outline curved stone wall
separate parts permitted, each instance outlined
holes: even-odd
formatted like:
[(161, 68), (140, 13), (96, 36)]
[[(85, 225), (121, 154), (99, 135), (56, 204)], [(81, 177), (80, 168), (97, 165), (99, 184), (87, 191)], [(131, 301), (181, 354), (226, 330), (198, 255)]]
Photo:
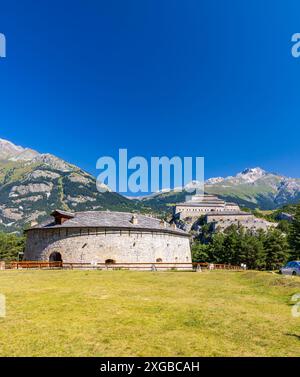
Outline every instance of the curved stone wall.
[(104, 263), (108, 260), (112, 260), (118, 263), (148, 263), (160, 261), (164, 263), (191, 263), (191, 255), (189, 238), (181, 235), (164, 232), (129, 230), (110, 230), (90, 228), (75, 229), (69, 228), (62, 228), (58, 229), (32, 229), (27, 232), (27, 241), (24, 256), (24, 260), (41, 261), (49, 261), (50, 255), (54, 252), (60, 252), (63, 262), (70, 263)]

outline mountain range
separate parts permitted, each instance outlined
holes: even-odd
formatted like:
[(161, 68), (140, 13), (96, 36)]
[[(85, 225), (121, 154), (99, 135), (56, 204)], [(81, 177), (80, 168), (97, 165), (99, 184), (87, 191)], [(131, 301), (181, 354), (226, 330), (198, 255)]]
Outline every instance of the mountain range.
[(224, 178), (213, 178), (206, 181), (205, 190), (210, 193), (219, 194), (224, 198), (252, 208), (269, 209), (274, 209), (282, 206), (285, 204), (291, 204), (299, 202), (300, 198), (300, 179), (291, 178), (280, 175), (276, 173), (270, 173), (258, 167), (254, 168), (246, 169), (243, 172), (239, 173), (235, 176), (231, 176)]
[[(31, 149), (18, 146), (9, 141), (0, 139), (0, 230), (12, 232), (21, 230), (33, 221), (43, 221), (57, 207), (68, 211), (101, 210), (135, 211), (161, 213), (170, 213), (173, 205), (178, 202), (185, 201), (186, 191), (171, 190), (158, 193), (138, 199), (130, 199), (112, 191), (106, 186), (102, 184), (103, 192), (99, 192), (96, 187), (96, 180), (92, 175), (77, 167), (51, 154), (43, 154)], [(205, 192), (215, 194), (228, 201), (232, 201), (249, 208), (272, 209), (278, 208), (285, 204), (296, 203), (300, 200), (300, 179), (290, 178), (266, 171), (258, 167), (245, 170), (235, 176), (211, 178), (205, 182)]]
[[(254, 209), (271, 210), (276, 209), (286, 204), (292, 204), (300, 202), (300, 179), (286, 177), (276, 173), (271, 173), (264, 170), (259, 167), (254, 168), (248, 168), (234, 176), (210, 178), (205, 183), (204, 189), (206, 193), (216, 195), (227, 201), (234, 202), (243, 207)], [(184, 201), (187, 192), (183, 191), (171, 190), (166, 192), (161, 192), (142, 199), (143, 204), (161, 210), (165, 209), (173, 205), (177, 202)]]
[(94, 210), (107, 210), (132, 211), (136, 210), (137, 203), (111, 191), (103, 184), (104, 192), (100, 193), (96, 188), (96, 181), (94, 177), (81, 169), (50, 154), (43, 154), (28, 148), (17, 146), (9, 141), (0, 139), (0, 230), (12, 232), (21, 230), (33, 221), (43, 221), (54, 209), (59, 208), (69, 211)]

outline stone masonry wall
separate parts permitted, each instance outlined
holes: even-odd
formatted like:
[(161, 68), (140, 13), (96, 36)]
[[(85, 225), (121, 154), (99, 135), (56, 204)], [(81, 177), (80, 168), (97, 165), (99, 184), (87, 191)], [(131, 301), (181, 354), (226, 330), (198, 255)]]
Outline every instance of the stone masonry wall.
[(103, 263), (110, 258), (117, 263), (137, 263), (156, 262), (157, 259), (161, 259), (163, 263), (191, 263), (191, 255), (189, 239), (188, 237), (166, 233), (117, 230), (89, 229), (85, 228), (81, 229), (62, 229), (38, 229), (28, 231), (24, 259), (35, 261), (49, 261), (49, 257), (52, 252), (59, 252), (62, 256), (63, 262), (70, 263)]

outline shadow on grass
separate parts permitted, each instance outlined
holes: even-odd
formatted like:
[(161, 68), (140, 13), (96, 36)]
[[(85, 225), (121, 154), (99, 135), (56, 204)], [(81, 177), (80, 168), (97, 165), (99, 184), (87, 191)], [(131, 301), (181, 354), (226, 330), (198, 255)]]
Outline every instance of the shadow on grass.
[(286, 333), (285, 335), (296, 338), (297, 339), (300, 341), (300, 335), (295, 334), (291, 333)]

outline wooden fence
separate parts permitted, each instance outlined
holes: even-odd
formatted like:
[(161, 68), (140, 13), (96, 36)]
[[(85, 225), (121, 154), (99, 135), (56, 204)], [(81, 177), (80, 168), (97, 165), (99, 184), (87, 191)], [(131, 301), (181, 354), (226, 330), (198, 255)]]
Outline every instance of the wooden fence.
[(223, 264), (205, 263), (193, 263), (193, 267), (197, 269), (197, 268), (200, 269), (219, 270), (231, 270), (240, 271), (245, 269), (240, 266), (227, 264)]
[(114, 263), (110, 264), (100, 263), (67, 263), (59, 261), (55, 262), (33, 261), (14, 261), (5, 264), (5, 269), (76, 269), (88, 269), (111, 270), (182, 270), (194, 270), (198, 271), (203, 270), (233, 270), (237, 271), (243, 269), (239, 266), (224, 264), (200, 263), (160, 263), (156, 262), (140, 263)]

